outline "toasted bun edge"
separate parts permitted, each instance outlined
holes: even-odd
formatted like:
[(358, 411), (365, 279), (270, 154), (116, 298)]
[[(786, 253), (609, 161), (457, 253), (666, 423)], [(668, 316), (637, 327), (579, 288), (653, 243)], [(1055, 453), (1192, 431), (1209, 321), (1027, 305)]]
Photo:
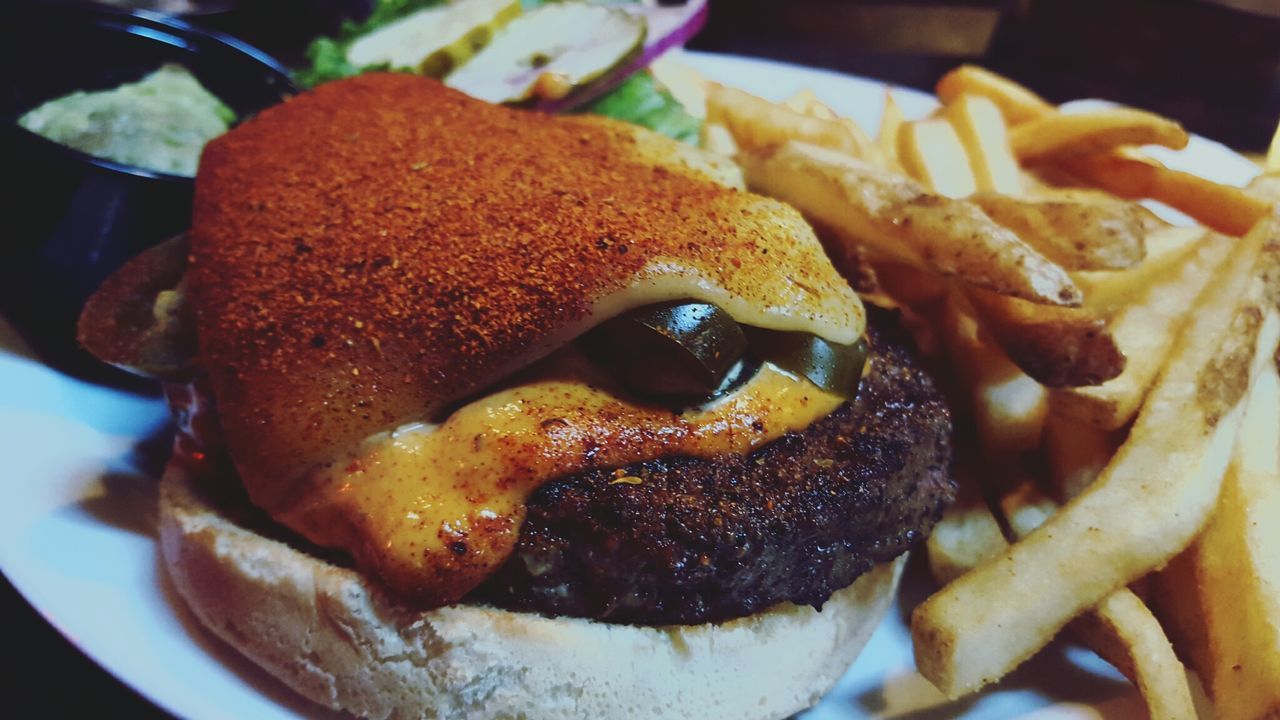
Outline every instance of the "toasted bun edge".
[(207, 629), (301, 694), (318, 704), (371, 718), (675, 718), (696, 717), (781, 718), (811, 706), (835, 684), (866, 643), (892, 603), (904, 558), (877, 567), (831, 597), (821, 611), (787, 602), (753, 616), (716, 624), (655, 627), (619, 625), (574, 618), (554, 618), (469, 604), (418, 612), (401, 605), (360, 575), (239, 525), (199, 490), (199, 480), (182, 463), (172, 462), (165, 471), (160, 490), (160, 537), (163, 562), (180, 595)]

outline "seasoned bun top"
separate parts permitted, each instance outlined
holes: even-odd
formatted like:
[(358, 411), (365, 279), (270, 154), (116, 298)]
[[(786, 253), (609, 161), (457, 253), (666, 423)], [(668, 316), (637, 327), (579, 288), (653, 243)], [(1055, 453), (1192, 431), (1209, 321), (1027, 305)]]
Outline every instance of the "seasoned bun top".
[(253, 118), (207, 146), (197, 175), (189, 279), (197, 315), (202, 362), (209, 375), (233, 458), (256, 501), (268, 508), (297, 490), (288, 481), (341, 458), (368, 436), (414, 420), (426, 419), (562, 345), (609, 316), (646, 303), (689, 297), (718, 303), (743, 323), (819, 334), (842, 343), (860, 336), (864, 320), (858, 299), (828, 261), (811, 230), (792, 208), (725, 184), (725, 167), (698, 151), (631, 125), (597, 118), (547, 116), (481, 103), (425, 78), (400, 74), (371, 74), (321, 86)]

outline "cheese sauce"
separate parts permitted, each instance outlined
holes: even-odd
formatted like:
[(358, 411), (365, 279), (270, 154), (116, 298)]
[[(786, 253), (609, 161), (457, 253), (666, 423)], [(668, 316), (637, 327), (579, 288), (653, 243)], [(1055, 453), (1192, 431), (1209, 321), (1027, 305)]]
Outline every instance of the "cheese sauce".
[[(768, 364), (738, 390), (710, 404), (681, 411), (632, 403), (611, 391), (600, 370), (571, 350), (533, 370), (531, 379), (463, 406), (437, 425), (411, 425), (370, 438), (354, 456), (313, 475), (296, 503), (276, 514), (277, 519), (318, 544), (345, 548), (400, 592), (436, 604), (456, 601), (504, 562), (514, 548), (528, 495), (550, 479), (591, 469), (615, 467), (666, 456), (711, 457), (748, 452), (791, 431), (801, 430), (833, 411), (844, 401)], [(619, 491), (643, 480), (618, 473)]]

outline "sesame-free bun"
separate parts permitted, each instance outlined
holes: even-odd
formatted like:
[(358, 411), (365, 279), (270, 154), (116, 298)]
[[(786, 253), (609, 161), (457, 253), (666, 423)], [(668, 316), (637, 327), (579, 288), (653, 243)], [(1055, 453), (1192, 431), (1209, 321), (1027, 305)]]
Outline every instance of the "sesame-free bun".
[(373, 718), (782, 718), (812, 705), (833, 686), (865, 644), (890, 605), (903, 560), (879, 566), (830, 598), (821, 611), (785, 603), (757, 615), (717, 624), (656, 627), (618, 625), (574, 618), (554, 618), (466, 604), (419, 612), (398, 604), (354, 570), (335, 565), (235, 522), (236, 509), (219, 506), (200, 485), (211, 481), (176, 461), (168, 466), (161, 484), (160, 530), (163, 559), (177, 589), (196, 615), (213, 633), (306, 697), (322, 705)]

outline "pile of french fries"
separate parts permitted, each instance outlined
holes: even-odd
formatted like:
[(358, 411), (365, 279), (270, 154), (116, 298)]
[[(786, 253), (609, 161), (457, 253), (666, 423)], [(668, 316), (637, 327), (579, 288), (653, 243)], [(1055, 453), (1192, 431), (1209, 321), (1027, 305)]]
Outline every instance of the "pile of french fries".
[[(912, 626), (918, 669), (950, 697), (972, 693), (1004, 676), (1065, 630), (1118, 668), (1139, 688), (1153, 718), (1196, 718), (1184, 662), (1200, 676), (1220, 718), (1280, 717), (1280, 386), (1276, 368), (1280, 323), (1280, 132), (1268, 162), (1271, 174), (1245, 189), (1226, 186), (1166, 167), (1143, 152), (1143, 145), (1183, 148), (1189, 135), (1172, 120), (1126, 107), (1067, 113), (1006, 78), (966, 65), (945, 76), (935, 89), (942, 106), (928, 117), (908, 121), (886, 88), (884, 114), (875, 138), (804, 91), (781, 104), (708, 82), (703, 146), (736, 159), (752, 189), (784, 200), (805, 213), (871, 301), (899, 308), (948, 389), (956, 412), (960, 496), (926, 546), (940, 590), (914, 610)], [(1198, 221), (1197, 227), (1171, 227), (1138, 202), (1161, 201)]]

